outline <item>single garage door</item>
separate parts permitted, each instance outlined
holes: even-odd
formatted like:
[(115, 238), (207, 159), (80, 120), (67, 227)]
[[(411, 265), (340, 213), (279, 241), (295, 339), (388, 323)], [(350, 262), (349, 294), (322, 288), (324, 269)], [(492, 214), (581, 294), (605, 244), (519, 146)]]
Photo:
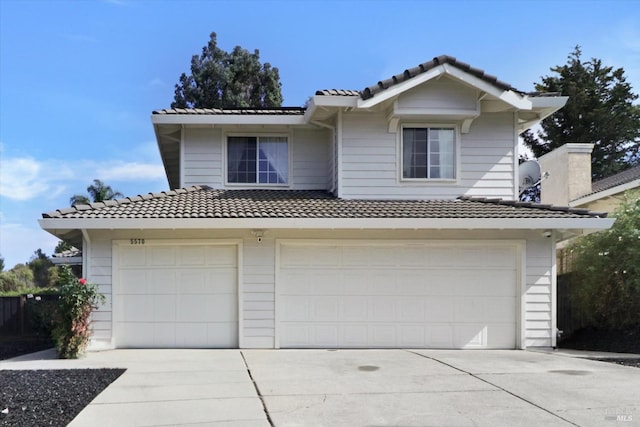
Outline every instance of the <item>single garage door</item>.
[(277, 287), (279, 347), (286, 348), (516, 348), (516, 301), (518, 277), (517, 247), (513, 244), (487, 243), (388, 243), (316, 244), (281, 243), (280, 258)]
[(115, 339), (117, 347), (150, 348), (238, 348), (237, 249), (235, 245), (156, 245), (147, 243), (132, 245), (120, 245), (114, 253), (117, 257), (116, 270), (117, 278), (114, 295)]

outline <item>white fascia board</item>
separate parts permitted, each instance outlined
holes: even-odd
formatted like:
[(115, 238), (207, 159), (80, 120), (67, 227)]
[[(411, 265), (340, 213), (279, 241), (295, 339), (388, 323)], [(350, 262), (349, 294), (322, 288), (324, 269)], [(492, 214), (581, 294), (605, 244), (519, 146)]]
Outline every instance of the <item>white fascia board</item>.
[(532, 102), (532, 109), (554, 109), (553, 113), (554, 112), (565, 106), (569, 98), (568, 96), (543, 96), (541, 97), (537, 96), (527, 98)]
[(301, 125), (305, 124), (304, 115), (232, 115), (226, 114), (222, 115), (210, 115), (170, 114), (168, 115), (152, 115), (152, 121), (154, 125), (174, 124), (187, 125)]
[(500, 89), (484, 80), (474, 76), (448, 64), (444, 64), (445, 69), (447, 74), (458, 80), (463, 82), (497, 98), (519, 110), (532, 110), (532, 104), (531, 100), (512, 91), (508, 91)]
[(573, 207), (585, 205), (595, 201), (621, 193), (631, 189), (640, 188), (640, 179), (636, 179), (636, 180), (620, 185), (611, 188), (606, 190), (591, 194), (569, 202), (569, 206)]
[(609, 229), (616, 218), (604, 218), (586, 217), (584, 218), (513, 219), (505, 218), (491, 218), (463, 219), (441, 218), (434, 219), (426, 218), (306, 218), (189, 218), (155, 219), (142, 218), (138, 219), (64, 219), (48, 218), (38, 220), (42, 229), (53, 233), (58, 229), (225, 229), (385, 229), (553, 229)]
[(399, 95), (404, 92), (441, 75), (445, 73), (444, 65), (440, 65), (424, 73), (418, 75), (405, 81), (390, 87), (366, 100), (358, 98), (357, 105), (358, 108), (365, 109), (370, 108), (389, 99)]
[(319, 107), (338, 108), (353, 108), (357, 106), (357, 100), (361, 98), (354, 96), (338, 96), (318, 95), (314, 95), (309, 101), (304, 116), (304, 123), (310, 123), (313, 119), (314, 113)]

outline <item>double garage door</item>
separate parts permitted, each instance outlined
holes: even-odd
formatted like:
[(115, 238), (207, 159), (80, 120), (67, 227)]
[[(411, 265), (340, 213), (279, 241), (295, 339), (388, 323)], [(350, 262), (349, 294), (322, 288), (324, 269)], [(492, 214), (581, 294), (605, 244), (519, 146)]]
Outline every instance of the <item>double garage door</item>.
[(277, 296), (279, 316), (279, 345), (283, 348), (372, 348), (391, 347), (414, 348), (516, 348), (516, 307), (517, 259), (514, 245), (492, 243), (396, 244), (372, 244), (304, 245), (282, 243), (280, 250), (280, 265)]
[[(517, 249), (514, 244), (490, 242), (405, 243), (359, 242), (322, 243), (285, 241), (277, 244), (275, 293), (265, 299), (274, 301), (275, 346), (286, 348), (516, 348), (516, 335), (518, 264)], [(238, 348), (238, 262), (236, 245), (171, 244), (121, 245), (114, 253), (117, 277), (113, 295), (115, 343), (117, 347), (160, 348)]]

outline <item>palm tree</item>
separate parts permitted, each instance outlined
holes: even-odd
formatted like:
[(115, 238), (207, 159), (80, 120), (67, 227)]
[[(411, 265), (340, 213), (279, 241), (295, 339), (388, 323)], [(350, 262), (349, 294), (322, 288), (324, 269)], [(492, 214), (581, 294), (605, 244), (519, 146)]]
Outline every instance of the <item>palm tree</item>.
[(89, 194), (90, 198), (84, 195), (73, 195), (70, 199), (71, 206), (91, 203), (91, 201), (96, 202), (100, 202), (125, 196), (121, 193), (113, 190), (110, 186), (106, 185), (99, 179), (94, 179), (92, 184), (87, 187), (87, 191)]

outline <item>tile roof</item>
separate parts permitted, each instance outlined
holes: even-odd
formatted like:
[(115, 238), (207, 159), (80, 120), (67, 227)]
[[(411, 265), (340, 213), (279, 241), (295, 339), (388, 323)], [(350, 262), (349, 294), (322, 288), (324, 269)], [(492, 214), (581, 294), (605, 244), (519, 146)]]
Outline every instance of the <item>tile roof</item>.
[(640, 165), (634, 167), (619, 173), (592, 183), (592, 190), (591, 194), (599, 192), (621, 185), (629, 183), (635, 180), (640, 179)]
[(326, 89), (324, 90), (320, 90), (316, 91), (315, 95), (332, 96), (357, 96), (357, 97), (361, 96), (361, 92), (357, 90), (330, 89)]
[(195, 186), (187, 188), (85, 205), (79, 205), (43, 214), (43, 218), (78, 219), (125, 219), (148, 218), (154, 219), (175, 218), (380, 218), (512, 218), (520, 219), (577, 218), (603, 216), (607, 214), (597, 214), (584, 209), (563, 208), (495, 199), (461, 198), (454, 200), (350, 200), (340, 199), (325, 191), (283, 190), (231, 190), (215, 189), (205, 186)]
[(231, 108), (227, 109), (213, 108), (178, 108), (154, 110), (151, 114), (158, 115), (176, 115), (180, 114), (191, 115), (303, 115), (306, 109), (302, 107), (283, 107), (279, 108), (258, 109), (246, 108)]
[(458, 60), (454, 57), (446, 55), (440, 55), (427, 62), (422, 63), (415, 67), (406, 70), (402, 73), (385, 80), (380, 81), (375, 85), (365, 88), (362, 92), (362, 98), (366, 100), (372, 97), (390, 87), (408, 80), (418, 75), (426, 72), (440, 65), (448, 64), (483, 80), (503, 90), (509, 90), (522, 93), (507, 83), (499, 80), (495, 76), (488, 74), (483, 70), (473, 67), (468, 64)]

